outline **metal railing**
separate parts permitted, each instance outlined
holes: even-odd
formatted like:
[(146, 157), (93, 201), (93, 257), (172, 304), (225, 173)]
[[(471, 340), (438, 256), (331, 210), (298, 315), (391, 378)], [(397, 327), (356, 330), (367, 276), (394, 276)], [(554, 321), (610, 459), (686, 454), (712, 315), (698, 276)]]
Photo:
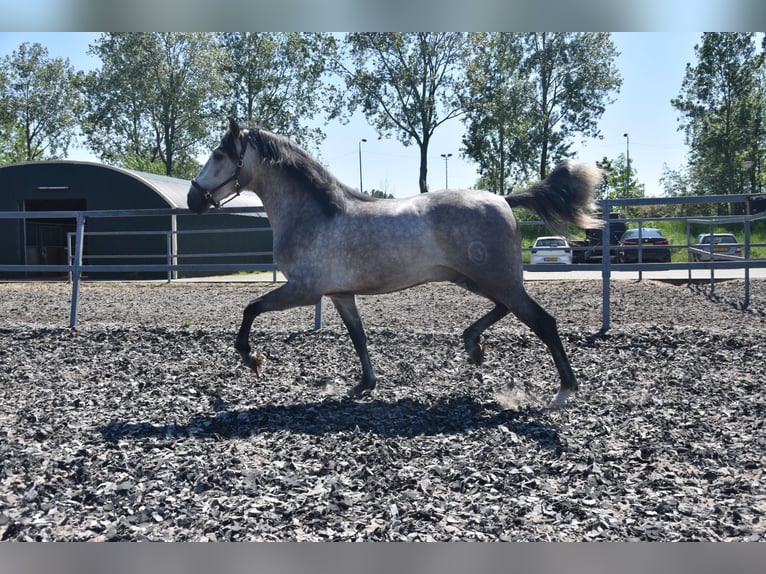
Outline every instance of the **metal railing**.
[[(159, 266), (166, 272), (167, 282), (177, 279), (179, 270), (183, 271), (185, 266), (179, 265), (178, 261), (182, 259), (246, 257), (269, 257), (273, 260), (273, 251), (237, 251), (194, 253), (179, 253), (175, 247), (179, 236), (245, 233), (272, 233), (270, 226), (262, 228), (224, 228), (193, 230), (109, 231), (84, 231), (84, 237), (142, 237), (157, 236), (165, 238), (165, 253), (127, 254), (93, 254), (83, 255), (84, 259), (89, 261), (104, 260), (158, 259), (165, 262)], [(132, 264), (118, 265), (112, 263), (99, 265), (82, 263), (83, 272), (91, 271), (95, 272), (104, 271), (114, 272), (155, 271), (157, 266)], [(277, 264), (249, 264), (240, 262), (235, 264), (235, 271), (272, 271), (272, 283), (277, 281)], [(70, 266), (74, 265), (76, 245), (76, 232), (68, 232), (67, 236), (66, 255)], [(210, 271), (210, 264), (202, 264), (199, 268), (189, 270)], [(69, 281), (73, 281), (73, 273), (69, 271)], [(230, 271), (228, 264), (222, 270)]]
[[(271, 271), (276, 282), (277, 267), (273, 262), (273, 252), (253, 251), (210, 253), (178, 253), (174, 242), (179, 234), (203, 234), (207, 233), (242, 232), (242, 228), (226, 229), (221, 228), (177, 231), (174, 221), (172, 230), (85, 232), (85, 221), (94, 218), (164, 216), (192, 216), (187, 209), (145, 209), (141, 210), (16, 212), (0, 212), (0, 219), (75, 219), (75, 230), (67, 237), (68, 263), (63, 265), (42, 265), (36, 264), (8, 265), (0, 264), (0, 272), (45, 272), (68, 273), (72, 286), (70, 328), (76, 327), (79, 303), (80, 283), (83, 274), (103, 272), (148, 272), (167, 273), (167, 281), (172, 281), (179, 272), (212, 272), (233, 273), (243, 271)], [(712, 287), (717, 269), (745, 269), (745, 308), (749, 303), (750, 281), (749, 272), (750, 268), (766, 268), (766, 259), (750, 259), (750, 226), (753, 221), (765, 218), (766, 214), (748, 215), (714, 218), (644, 218), (622, 219), (623, 222), (637, 222), (640, 228), (646, 221), (660, 221), (670, 219), (687, 221), (687, 245), (668, 245), (672, 249), (684, 248), (694, 253), (689, 230), (691, 224), (706, 224), (712, 228), (723, 223), (741, 223), (745, 226), (744, 258), (715, 258), (709, 261), (665, 263), (643, 263), (641, 257), (643, 246), (638, 243), (639, 263), (617, 263), (611, 261), (610, 252), (616, 247), (607, 241), (601, 245), (601, 262), (562, 266), (555, 264), (524, 265), (525, 271), (544, 272), (590, 271), (601, 271), (602, 283), (602, 331), (608, 330), (610, 323), (610, 279), (613, 271), (637, 271), (640, 277), (643, 271), (688, 270), (690, 281), (692, 270), (710, 270)], [(153, 254), (88, 254), (86, 263), (83, 259), (86, 235), (94, 237), (120, 235), (165, 235), (166, 252)], [(608, 200), (602, 201), (602, 213), (609, 214), (613, 209), (633, 205), (720, 203), (747, 202), (747, 195), (735, 196), (710, 196), (675, 198), (651, 198)], [(256, 256), (272, 256), (272, 263), (179, 263), (179, 258)], [(160, 258), (163, 263), (151, 264), (144, 263), (108, 264), (91, 263), (100, 258), (128, 260), (132, 258)], [(264, 216), (263, 208), (223, 208), (215, 211), (219, 214), (238, 214), (253, 213)], [(321, 328), (322, 309), (320, 300), (315, 309), (315, 328)], [(610, 238), (610, 220), (606, 218), (601, 237)], [(258, 228), (247, 228), (246, 232), (270, 232), (270, 227)], [(539, 222), (519, 222), (523, 225), (543, 225)]]
[[(0, 212), (0, 220), (53, 219), (75, 220), (75, 231), (67, 234), (67, 264), (0, 264), (0, 272), (23, 273), (45, 272), (67, 274), (72, 285), (72, 292), (69, 327), (76, 327), (79, 306), (80, 282), (84, 274), (103, 272), (155, 272), (166, 273), (169, 281), (176, 277), (178, 272), (217, 272), (230, 273), (242, 271), (271, 271), (276, 281), (277, 266), (273, 262), (273, 253), (263, 251), (220, 253), (177, 253), (174, 239), (180, 234), (184, 235), (237, 232), (244, 229), (211, 229), (178, 231), (174, 221), (172, 230), (85, 232), (85, 220), (97, 218), (118, 218), (191, 215), (187, 209), (144, 209), (140, 210), (58, 211), (38, 211)], [(87, 254), (88, 263), (84, 261), (85, 235), (96, 237), (115, 236), (162, 235), (166, 237), (166, 253), (122, 254)], [(272, 263), (178, 263), (179, 258), (246, 256), (271, 256)], [(162, 259), (164, 263), (102, 264), (88, 262), (99, 259)], [(218, 210), (219, 214), (235, 214), (254, 213), (263, 216), (263, 208), (225, 208)], [(259, 228), (245, 228), (247, 232), (271, 232), (269, 227)]]
[[(749, 307), (750, 291), (750, 268), (766, 268), (766, 259), (753, 260), (749, 258), (750, 240), (750, 227), (752, 222), (758, 219), (763, 219), (765, 214), (761, 213), (753, 215), (749, 214), (749, 194), (733, 194), (728, 195), (693, 196), (668, 198), (643, 198), (609, 199), (601, 201), (602, 213), (610, 214), (614, 208), (623, 208), (631, 206), (712, 204), (745, 204), (744, 215), (735, 217), (745, 225), (745, 237), (747, 257), (739, 261), (726, 261), (716, 260), (697, 262), (615, 264), (610, 261), (608, 240), (602, 247), (602, 333), (610, 328), (610, 283), (612, 271), (636, 271), (641, 272), (647, 270), (687, 270), (691, 281), (691, 271), (695, 269), (706, 269), (711, 271), (711, 285), (714, 285), (714, 274), (716, 269), (744, 269), (745, 283), (744, 308)], [(610, 228), (612, 221), (606, 216), (602, 237), (610, 237)], [(667, 218), (670, 219), (681, 219), (710, 223), (711, 218)], [(687, 250), (691, 239), (687, 222)], [(654, 218), (654, 222), (665, 218)]]

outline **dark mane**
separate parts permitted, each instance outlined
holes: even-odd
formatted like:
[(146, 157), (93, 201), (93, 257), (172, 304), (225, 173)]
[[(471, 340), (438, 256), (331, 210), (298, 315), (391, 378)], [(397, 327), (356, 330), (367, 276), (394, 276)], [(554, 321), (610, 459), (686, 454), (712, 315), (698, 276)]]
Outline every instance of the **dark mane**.
[(249, 139), (260, 155), (263, 162), (283, 169), (289, 173), (303, 180), (312, 187), (314, 192), (313, 196), (327, 215), (332, 216), (345, 212), (347, 200), (364, 200), (373, 199), (368, 196), (357, 192), (340, 182), (320, 163), (305, 150), (285, 137), (268, 131), (262, 128), (257, 127), (249, 129)]

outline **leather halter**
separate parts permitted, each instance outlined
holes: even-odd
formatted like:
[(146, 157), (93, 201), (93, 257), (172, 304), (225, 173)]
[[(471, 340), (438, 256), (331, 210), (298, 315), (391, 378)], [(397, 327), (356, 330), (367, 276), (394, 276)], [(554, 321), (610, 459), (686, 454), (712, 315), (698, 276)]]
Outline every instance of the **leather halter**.
[[(250, 138), (246, 138), (243, 142), (240, 137), (241, 149), (234, 173), (228, 178), (211, 190), (206, 190), (197, 182), (196, 178), (191, 180), (192, 187), (200, 193), (209, 205), (219, 208), (236, 198), (241, 192), (241, 185), (238, 178), (242, 167), (247, 148), (250, 143)], [(235, 194), (223, 202), (214, 200), (214, 193), (232, 181), (234, 181), (235, 189)]]

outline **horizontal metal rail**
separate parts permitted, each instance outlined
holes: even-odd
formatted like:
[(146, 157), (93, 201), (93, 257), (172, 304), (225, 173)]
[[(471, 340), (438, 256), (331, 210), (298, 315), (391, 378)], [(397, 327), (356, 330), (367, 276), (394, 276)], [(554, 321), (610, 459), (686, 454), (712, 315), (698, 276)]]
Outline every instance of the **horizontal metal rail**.
[[(710, 257), (714, 260), (723, 260), (738, 261), (743, 260), (743, 256), (728, 255), (724, 253), (712, 251), (709, 249), (697, 247), (689, 247), (688, 250), (689, 254)], [(728, 243), (727, 246), (741, 246), (740, 244)]]
[[(67, 218), (76, 219), (79, 213), (91, 218), (147, 217), (177, 215), (192, 217), (200, 217), (187, 209), (177, 208), (158, 208), (154, 209), (112, 210), (66, 211), (16, 211), (6, 212), (0, 211), (0, 219), (55, 218)], [(226, 214), (250, 214), (260, 217), (266, 218), (265, 210), (261, 207), (250, 207), (232, 208), (223, 207), (215, 210), (215, 215)]]
[[(198, 217), (186, 209), (165, 209), (73, 211), (0, 212), (0, 220), (17, 219), (75, 219), (74, 244), (68, 265), (0, 265), (0, 272), (54, 272), (69, 273), (72, 278), (72, 304), (70, 316), (70, 328), (76, 325), (80, 280), (83, 273), (114, 272), (165, 272), (169, 274), (180, 272), (199, 272), (273, 271), (276, 279), (277, 264), (211, 263), (177, 263), (180, 258), (214, 257), (218, 258), (274, 255), (270, 252), (245, 252), (139, 255), (122, 254), (110, 255), (87, 255), (87, 262), (83, 260), (84, 236), (157, 234), (169, 237), (179, 231), (146, 231), (84, 232), (86, 219), (101, 218), (124, 218), (162, 216)], [(574, 251), (599, 250), (601, 254), (601, 263), (568, 265), (552, 264), (523, 265), (525, 271), (536, 272), (601, 271), (603, 295), (602, 318), (602, 330), (608, 329), (610, 321), (609, 298), (609, 284), (612, 271), (636, 271), (640, 274), (645, 271), (688, 270), (690, 279), (692, 270), (710, 270), (712, 285), (715, 269), (745, 269), (745, 307), (749, 300), (749, 269), (766, 267), (766, 260), (749, 258), (750, 248), (758, 245), (750, 244), (750, 222), (766, 218), (766, 213), (753, 215), (700, 218), (685, 217), (621, 219), (620, 222), (638, 222), (639, 228), (647, 221), (674, 220), (686, 220), (688, 225), (701, 224), (711, 226), (736, 223), (745, 224), (745, 256), (740, 258), (718, 257), (708, 261), (669, 263), (613, 263), (609, 254), (619, 247), (608, 242), (589, 247), (573, 246)], [(673, 205), (747, 202), (749, 195), (723, 195), (694, 197), (618, 199), (601, 201), (602, 213), (609, 214), (615, 208), (631, 205)], [(185, 235), (213, 233), (269, 233), (271, 228), (252, 228), (197, 229), (180, 232)], [(149, 258), (166, 258), (165, 264), (100, 264), (90, 262), (107, 257), (114, 259)], [(233, 214), (266, 217), (263, 207), (235, 208), (218, 208), (215, 214)], [(698, 248), (687, 236), (687, 244), (666, 246), (671, 249), (685, 249), (694, 254)], [(601, 237), (609, 238), (610, 220), (606, 217)], [(315, 323), (317, 329), (321, 324), (321, 301), (316, 308)], [(542, 222), (520, 220), (519, 225), (532, 225), (543, 226)], [(638, 245), (634, 248), (641, 253), (649, 246)], [(711, 252), (702, 250), (706, 255)]]

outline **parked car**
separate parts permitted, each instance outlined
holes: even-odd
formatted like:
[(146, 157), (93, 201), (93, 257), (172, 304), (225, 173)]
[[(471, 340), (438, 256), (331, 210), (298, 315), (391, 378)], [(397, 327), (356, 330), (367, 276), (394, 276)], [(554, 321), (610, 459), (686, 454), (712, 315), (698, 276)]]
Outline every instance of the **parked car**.
[[(622, 263), (626, 263), (639, 262), (639, 254), (640, 252), (640, 262), (670, 262), (671, 258), (671, 251), (669, 247), (669, 243), (660, 230), (653, 228), (636, 228), (626, 230), (620, 241), (618, 252), (618, 260)], [(639, 240), (641, 243), (641, 248), (639, 252)]]
[[(734, 234), (728, 233), (702, 233), (697, 238), (696, 243), (693, 247), (697, 249), (706, 251), (708, 253), (700, 253), (696, 251), (689, 251), (693, 261), (710, 261), (711, 259), (721, 259), (718, 255), (742, 257), (742, 247)], [(710, 253), (711, 244), (714, 252)]]
[(569, 244), (565, 238), (560, 236), (545, 236), (536, 238), (531, 250), (530, 259), (531, 264), (555, 263), (562, 264), (572, 264), (572, 250)]
[[(573, 239), (568, 241), (573, 250), (573, 263), (599, 263), (602, 261), (603, 247), (603, 228), (596, 228), (594, 229), (585, 229), (585, 240), (579, 240)], [(609, 231), (609, 250), (610, 260), (613, 261), (617, 258), (617, 248), (621, 237), (626, 230), (625, 215), (620, 212), (611, 212), (609, 215), (610, 226)], [(600, 213), (595, 213), (597, 219), (602, 219), (603, 215)]]

